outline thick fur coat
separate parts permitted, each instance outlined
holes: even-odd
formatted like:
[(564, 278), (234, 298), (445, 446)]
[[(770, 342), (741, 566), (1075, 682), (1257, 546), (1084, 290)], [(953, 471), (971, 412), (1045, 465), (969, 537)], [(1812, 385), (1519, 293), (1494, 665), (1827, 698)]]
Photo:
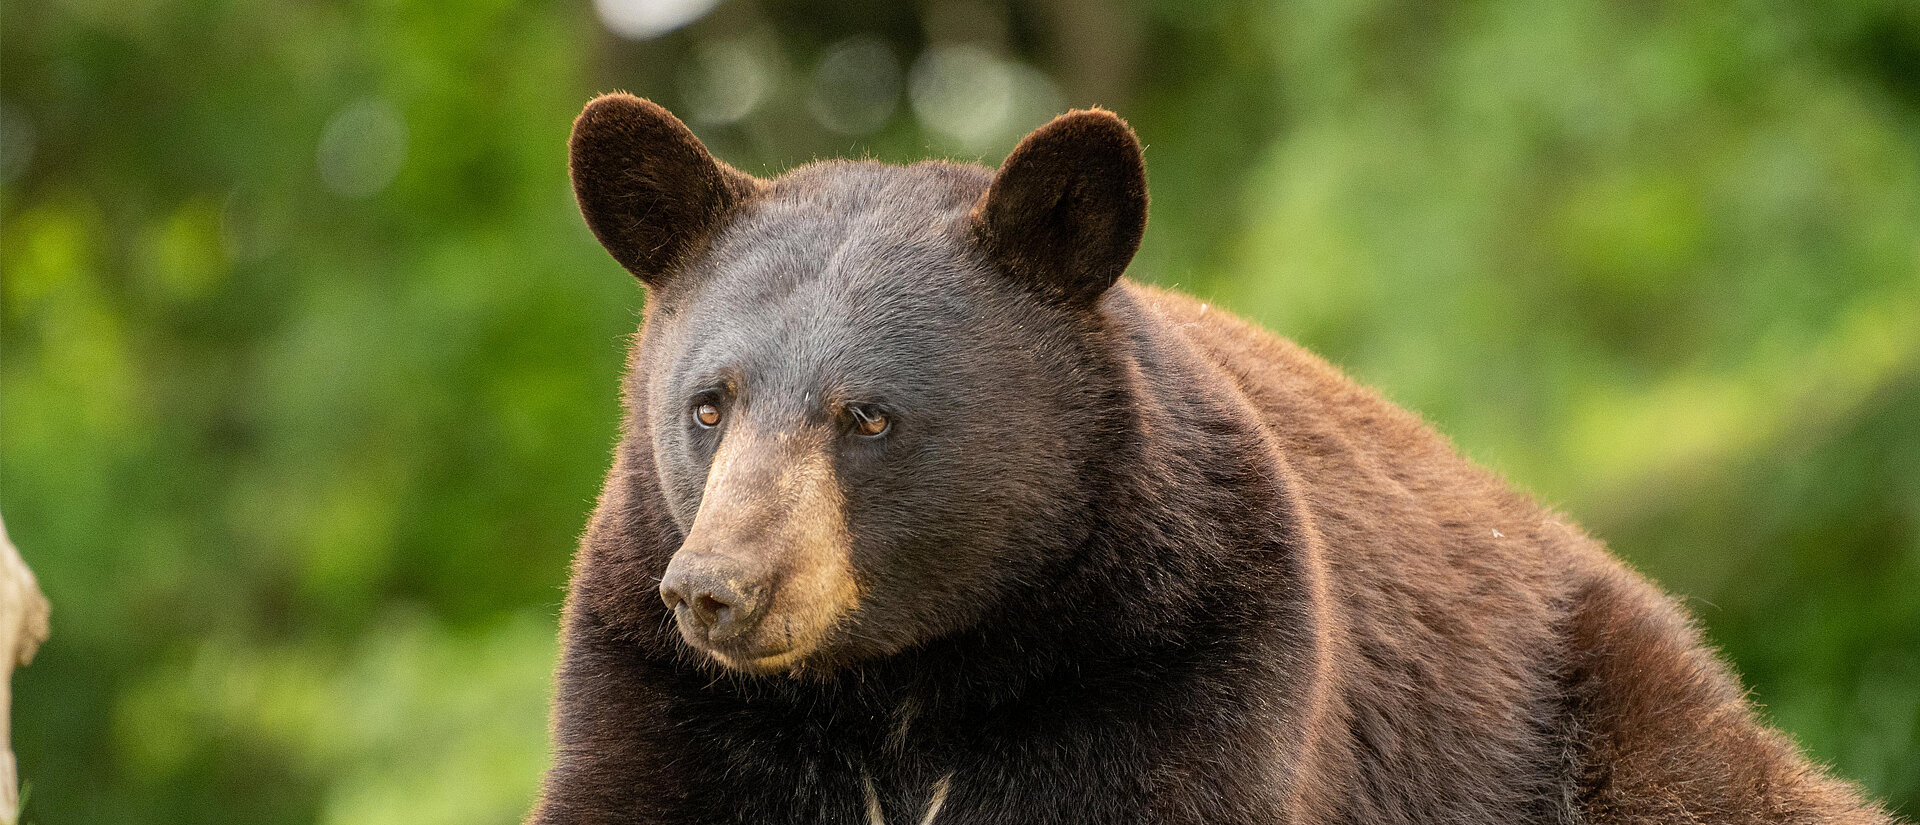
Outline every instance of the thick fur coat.
[(865, 823), (1885, 823), (1889, 818), (1757, 720), (1739, 686), (1676, 605), (1579, 529), (1465, 460), (1424, 424), (1295, 346), (1195, 300), (1120, 280), (1146, 220), (1145, 174), (1133, 134), (1109, 112), (1072, 112), (1030, 136), (998, 171), (953, 164), (818, 163), (763, 181), (719, 164), (670, 113), (618, 94), (593, 102), (574, 127), (574, 179), (589, 226), (651, 292), (626, 383), (627, 429), (576, 562), (565, 616), (553, 764), (532, 823)]

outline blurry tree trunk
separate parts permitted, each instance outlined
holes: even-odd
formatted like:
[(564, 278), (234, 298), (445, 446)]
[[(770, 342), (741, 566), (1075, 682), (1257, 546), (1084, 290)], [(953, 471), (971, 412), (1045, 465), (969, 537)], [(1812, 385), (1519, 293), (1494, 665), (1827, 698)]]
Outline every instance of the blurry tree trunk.
[(40, 591), (33, 575), (5, 533), (4, 523), (0, 521), (0, 825), (16, 825), (19, 812), (17, 764), (10, 743), (11, 690), (10, 684), (13, 668), (30, 662), (39, 645), (48, 636), (50, 606)]

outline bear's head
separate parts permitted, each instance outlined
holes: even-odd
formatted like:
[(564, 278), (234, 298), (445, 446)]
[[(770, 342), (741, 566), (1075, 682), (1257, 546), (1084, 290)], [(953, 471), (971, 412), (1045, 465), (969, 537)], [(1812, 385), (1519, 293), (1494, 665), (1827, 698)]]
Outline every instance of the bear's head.
[(997, 172), (971, 165), (825, 162), (762, 181), (717, 161), (678, 119), (649, 100), (613, 94), (593, 101), (574, 124), (570, 169), (583, 216), (601, 243), (650, 290), (629, 387), (631, 439), (644, 439), (658, 488), (682, 541), (670, 559), (658, 559), (659, 593), (686, 644), (733, 670), (761, 674), (829, 668), (886, 655), (962, 628), (1043, 586), (1085, 536), (1098, 505), (1090, 474), (1112, 449), (1126, 374), (1111, 355), (1117, 330), (1100, 305), (1137, 250), (1148, 201), (1140, 145), (1122, 119), (1098, 109), (1065, 114), (1026, 137)]

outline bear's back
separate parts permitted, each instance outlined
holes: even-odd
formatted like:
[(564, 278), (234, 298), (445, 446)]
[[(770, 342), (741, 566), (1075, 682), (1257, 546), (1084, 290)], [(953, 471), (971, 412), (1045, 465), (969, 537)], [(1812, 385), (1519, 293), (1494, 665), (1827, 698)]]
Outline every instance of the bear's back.
[[(1660, 822), (1688, 820), (1708, 809), (1727, 822), (1886, 823), (1890, 818), (1847, 784), (1813, 768), (1790, 742), (1755, 718), (1735, 677), (1703, 642), (1684, 609), (1570, 523), (1467, 460), (1418, 417), (1363, 387), (1299, 346), (1188, 296), (1128, 283), (1129, 297), (1216, 367), (1241, 395), (1274, 441), (1318, 536), (1336, 626), (1327, 633), (1338, 679), (1323, 710), (1320, 778), (1339, 800), (1318, 812), (1328, 821), (1428, 821), (1464, 814), (1462, 821), (1511, 821), (1516, 810), (1533, 822)], [(1307, 791), (1296, 798), (1309, 809), (1331, 797)]]

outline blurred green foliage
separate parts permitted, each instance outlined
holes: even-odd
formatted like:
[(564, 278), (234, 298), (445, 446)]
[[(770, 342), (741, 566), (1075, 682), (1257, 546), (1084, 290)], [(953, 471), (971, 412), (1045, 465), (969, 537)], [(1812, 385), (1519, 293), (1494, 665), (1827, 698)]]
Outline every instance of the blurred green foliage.
[(998, 160), (1020, 134), (1066, 106), (1102, 104), (1123, 112), (1149, 145), (1155, 214), (1134, 276), (1195, 291), (1301, 341), (1433, 420), (1468, 452), (1568, 512), (1691, 603), (1778, 725), (1910, 815), (1920, 813), (1920, 7), (1909, 0), (1652, 4), (1630, 0), (973, 2), (614, 0), (570, 3), (246, 0), (12, 0), (5, 8), (0, 70), (0, 504), (55, 607), (53, 641), (17, 679), (16, 740), (34, 823), (509, 823), (527, 807), (545, 759), (545, 705), (566, 564), (616, 434), (616, 378), (642, 295), (581, 227), (565, 180), (564, 145), (572, 115), (593, 93), (623, 87), (679, 110), (723, 158), (764, 175), (825, 155)]

